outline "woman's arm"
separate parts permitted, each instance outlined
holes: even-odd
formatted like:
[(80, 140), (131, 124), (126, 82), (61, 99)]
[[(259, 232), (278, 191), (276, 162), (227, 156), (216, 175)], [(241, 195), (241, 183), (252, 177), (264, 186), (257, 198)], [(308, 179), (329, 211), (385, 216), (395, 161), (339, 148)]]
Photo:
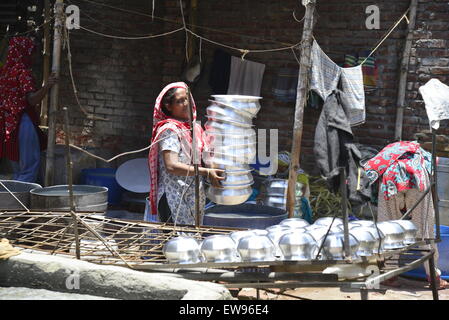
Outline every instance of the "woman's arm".
[[(168, 150), (164, 150), (162, 153), (163, 160), (167, 171), (171, 174), (178, 176), (195, 176), (195, 170), (193, 165), (189, 165), (179, 162), (178, 154), (172, 151)], [(212, 183), (216, 188), (221, 186), (219, 182), (220, 180), (224, 180), (226, 178), (221, 176), (224, 172), (223, 170), (215, 169), (210, 168), (198, 167), (198, 171), (200, 175), (210, 178)]]
[(55, 74), (51, 74), (48, 79), (47, 82), (42, 88), (35, 92), (27, 94), (27, 100), (30, 106), (35, 106), (39, 104), (43, 99), (48, 92), (50, 88), (56, 84), (58, 80)]

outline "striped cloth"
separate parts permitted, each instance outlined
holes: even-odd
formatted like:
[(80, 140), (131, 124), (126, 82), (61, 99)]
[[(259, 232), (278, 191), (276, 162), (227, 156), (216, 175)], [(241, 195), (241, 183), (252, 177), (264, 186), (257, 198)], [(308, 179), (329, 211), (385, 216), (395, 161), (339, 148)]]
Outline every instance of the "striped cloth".
[(362, 124), (365, 122), (365, 96), (363, 80), (362, 66), (358, 66), (349, 68), (342, 68), (341, 71), (342, 89), (348, 99), (350, 108), (348, 112), (347, 116), (350, 122), (351, 126), (354, 126)]

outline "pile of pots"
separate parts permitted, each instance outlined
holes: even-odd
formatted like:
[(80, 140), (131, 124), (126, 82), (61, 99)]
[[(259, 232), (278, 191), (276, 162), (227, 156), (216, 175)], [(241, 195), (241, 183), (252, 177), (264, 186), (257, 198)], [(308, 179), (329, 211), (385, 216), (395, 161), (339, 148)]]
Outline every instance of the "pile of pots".
[[(271, 179), (264, 182), (262, 189), (262, 194), (263, 204), (267, 206), (274, 207), (286, 210), (287, 197), (288, 183), (288, 179)], [(303, 184), (296, 182), (295, 207), (295, 215), (299, 215), (300, 211), (301, 204), (302, 190)]]
[(207, 121), (205, 125), (205, 133), (209, 148), (204, 155), (204, 160), (208, 167), (225, 170), (225, 178), (221, 183), (223, 188), (216, 188), (210, 185), (207, 190), (207, 197), (212, 201), (218, 204), (225, 205), (236, 205), (245, 202), (252, 195), (252, 190), (251, 185), (254, 183), (249, 164), (254, 162), (256, 155), (256, 134), (252, 122), (256, 116), (261, 107), (259, 101), (261, 97), (234, 95), (213, 95), (214, 100), (209, 100), (211, 104), (207, 109)]
[(321, 218), (311, 225), (305, 220), (298, 218), (289, 218), (278, 224), (261, 230), (257, 229), (233, 232), (228, 235), (216, 235), (208, 237), (201, 241), (191, 238), (180, 237), (169, 240), (165, 245), (163, 251), (169, 263), (189, 264), (204, 262), (255, 262), (280, 260), (287, 261), (334, 260), (357, 259), (361, 257), (369, 257), (390, 250), (398, 249), (414, 243), (417, 233), (417, 227), (410, 221), (403, 221), (399, 220), (382, 222), (375, 225), (372, 221), (360, 220), (349, 223), (349, 237), (350, 257), (345, 256), (344, 244), (343, 221), (338, 218)]

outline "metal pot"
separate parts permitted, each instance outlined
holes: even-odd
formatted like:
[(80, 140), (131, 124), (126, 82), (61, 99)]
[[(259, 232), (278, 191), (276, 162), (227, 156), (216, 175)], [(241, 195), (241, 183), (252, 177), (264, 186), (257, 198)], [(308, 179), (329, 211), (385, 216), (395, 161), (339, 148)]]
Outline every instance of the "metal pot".
[(256, 133), (254, 129), (243, 129), (236, 133), (231, 133), (227, 132), (223, 133), (216, 131), (205, 131), (205, 137), (209, 144), (213, 146), (224, 146), (245, 145), (256, 144), (257, 140), (256, 139)]
[(263, 98), (255, 96), (235, 95), (212, 95), (216, 103), (220, 103), (227, 106), (234, 108), (238, 112), (244, 114), (248, 114), (252, 117), (255, 117), (261, 108), (259, 100)]
[(214, 235), (208, 237), (203, 240), (200, 249), (207, 262), (238, 262), (238, 257), (235, 243), (230, 236), (226, 235)]
[(241, 238), (238, 244), (237, 248), (240, 255), (243, 261), (253, 262), (266, 261), (275, 261), (275, 247), (271, 240), (270, 240), (268, 236), (253, 235)]
[(243, 132), (253, 128), (252, 124), (234, 121), (230, 119), (224, 118), (220, 118), (216, 117), (212, 118), (209, 116), (207, 116), (208, 120), (204, 125), (205, 129), (209, 132), (218, 131), (224, 133), (241, 134), (243, 130)]
[(248, 149), (234, 150), (228, 150), (224, 153), (217, 152), (216, 150), (210, 152), (208, 156), (208, 161), (216, 162), (217, 161), (231, 161), (236, 163), (249, 164), (255, 162), (256, 153), (256, 149), (246, 148)]
[(293, 229), (296, 228), (304, 228), (308, 226), (309, 226), (309, 224), (306, 220), (299, 218), (291, 218), (283, 220), (280, 224), (282, 226), (286, 226)]
[(244, 230), (242, 231), (236, 231), (231, 233), (230, 235), (231, 239), (235, 242), (236, 249), (240, 239), (241, 239), (244, 237), (254, 235), (254, 232), (251, 230)]
[(335, 218), (331, 217), (325, 217), (317, 219), (314, 223), (316, 225), (320, 225), (329, 226), (332, 223), (332, 225), (334, 226), (343, 224), (343, 220), (340, 218), (336, 218), (335, 219), (333, 223), (332, 222), (333, 220)]
[(242, 170), (238, 171), (226, 171), (225, 174), (225, 179), (221, 181), (222, 186), (235, 185), (240, 185), (244, 184), (249, 185), (253, 184), (254, 181), (250, 170)]
[(215, 117), (219, 117), (233, 119), (240, 122), (248, 122), (252, 121), (252, 117), (248, 114), (246, 115), (242, 115), (242, 114), (235, 111), (235, 109), (228, 106), (224, 106), (223, 104), (218, 103), (214, 103), (207, 107), (206, 112), (208, 116)]
[(357, 221), (353, 221), (349, 222), (349, 227), (352, 228), (352, 226), (356, 226), (373, 227), (375, 224), (375, 222), (368, 220), (355, 220)]
[(368, 257), (373, 255), (377, 241), (375, 237), (373, 236), (371, 232), (361, 226), (361, 227), (352, 228), (349, 233), (354, 236), (359, 242), (359, 247), (357, 253), (358, 256), (366, 256)]
[(192, 264), (201, 262), (201, 258), (200, 248), (198, 243), (196, 239), (189, 237), (181, 236), (174, 238), (170, 239), (163, 247), (163, 253), (169, 263), (186, 264)]
[(212, 201), (218, 204), (227, 205), (235, 205), (240, 204), (248, 200), (251, 195), (253, 191), (251, 187), (250, 186), (240, 189), (218, 189), (213, 187), (209, 187), (207, 191), (207, 197)]
[[(11, 180), (0, 180), (5, 187), (0, 184), (0, 210), (22, 210), (26, 209), (16, 200), (16, 198), (22, 202), (28, 209), (30, 206), (30, 190), (42, 188), (39, 184), (23, 182), (19, 181)], [(7, 190), (7, 189), (15, 195), (13, 197)]]
[(418, 229), (414, 223), (412, 221), (408, 220), (394, 220), (391, 222), (393, 222), (397, 223), (401, 225), (405, 231), (404, 244), (407, 245), (413, 244), (416, 242), (417, 232), (418, 234)]
[(382, 232), (385, 236), (384, 243), (384, 250), (391, 250), (398, 249), (402, 248), (406, 246), (404, 243), (405, 237), (405, 231), (403, 227), (399, 224), (391, 221), (387, 221), (378, 223), (378, 227)]
[(311, 260), (315, 258), (315, 255), (318, 248), (317, 243), (313, 237), (310, 234), (302, 232), (291, 232), (283, 235), (279, 240), (279, 246), (281, 250), (283, 255), (282, 260), (286, 260), (289, 261), (294, 260), (298, 261)]
[(282, 196), (265, 196), (263, 200), (264, 205), (277, 208), (284, 209), (286, 208), (286, 198)]
[(375, 239), (376, 239), (376, 243), (374, 247), (373, 253), (378, 254), (379, 254), (383, 253), (384, 249), (384, 242), (385, 236), (381, 230), (375, 227), (377, 226), (373, 225), (372, 227), (362, 226), (361, 227), (370, 232)]
[[(323, 258), (329, 260), (345, 260), (344, 253), (344, 234), (340, 232), (341, 233), (332, 233), (328, 235), (324, 241), (323, 251), (322, 249)], [(358, 258), (357, 252), (358, 252), (359, 243), (357, 239), (353, 235), (349, 234), (349, 244), (350, 248), (351, 258), (356, 259)]]
[(214, 168), (226, 170), (244, 170), (249, 168), (249, 164), (253, 162), (251, 162), (245, 161), (247, 162), (241, 162), (237, 160), (239, 159), (233, 158), (224, 158), (220, 155), (211, 154), (207, 154), (204, 158), (204, 161), (209, 167)]
[(279, 240), (284, 234), (292, 232), (291, 228), (284, 226), (276, 225), (271, 227), (267, 228), (268, 234), (268, 236), (275, 246), (275, 255), (278, 257), (282, 256), (282, 253), (279, 247)]

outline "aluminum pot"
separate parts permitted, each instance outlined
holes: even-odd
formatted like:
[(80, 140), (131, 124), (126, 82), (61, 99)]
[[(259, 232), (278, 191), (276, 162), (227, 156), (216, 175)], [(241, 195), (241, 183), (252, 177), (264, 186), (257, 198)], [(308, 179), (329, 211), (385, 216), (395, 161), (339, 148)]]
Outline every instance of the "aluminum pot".
[(371, 227), (375, 225), (375, 222), (368, 220), (355, 220), (357, 221), (353, 221), (349, 222), (350, 229), (353, 226), (357, 226)]
[(283, 235), (279, 240), (279, 247), (283, 255), (281, 260), (293, 261), (291, 260), (300, 261), (305, 261), (314, 259), (318, 248), (317, 242), (310, 234), (302, 232), (291, 232)]
[(237, 111), (245, 115), (248, 114), (252, 117), (255, 117), (259, 111), (261, 107), (259, 100), (263, 98), (255, 96), (235, 95), (211, 95), (215, 100), (214, 102), (222, 104), (233, 108)]
[(252, 129), (254, 126), (251, 124), (238, 122), (225, 118), (222, 119), (217, 117), (212, 118), (209, 116), (207, 116), (208, 120), (204, 126), (207, 132), (212, 132), (217, 131), (223, 133), (241, 134), (249, 129)]
[(214, 168), (226, 170), (244, 170), (249, 168), (249, 164), (253, 162), (245, 161), (247, 162), (242, 162), (235, 158), (223, 158), (222, 155), (216, 155), (212, 153), (206, 153), (204, 158), (203, 159), (204, 161), (209, 167)]
[(251, 230), (245, 230), (241, 231), (237, 231), (230, 233), (230, 235), (231, 239), (235, 242), (236, 249), (239, 242), (239, 240), (243, 238), (244, 237), (254, 235), (254, 232)]
[(233, 119), (240, 122), (248, 122), (252, 121), (252, 117), (248, 114), (247, 115), (243, 115), (240, 113), (236, 112), (236, 109), (229, 107), (219, 103), (214, 103), (207, 107), (206, 112), (208, 116), (215, 117), (219, 117)]
[(221, 153), (216, 151), (211, 151), (208, 156), (210, 160), (207, 160), (212, 162), (221, 161), (231, 161), (235, 163), (246, 164), (254, 163), (255, 162), (256, 154), (256, 150), (251, 150), (249, 147), (248, 149), (236, 150), (230, 150), (225, 153)]
[(263, 199), (263, 201), (264, 205), (277, 208), (284, 209), (286, 208), (286, 198), (283, 196), (265, 196)]
[(368, 257), (373, 255), (374, 253), (376, 244), (378, 243), (376, 239), (372, 234), (372, 233), (365, 228), (361, 226), (359, 227), (353, 228), (350, 230), (350, 234), (354, 236), (359, 242), (359, 247), (357, 253), (358, 256), (364, 256)]
[(233, 185), (240, 185), (244, 184), (251, 185), (254, 181), (250, 170), (241, 170), (237, 171), (226, 171), (225, 174), (225, 179), (221, 181), (222, 186)]
[(309, 226), (309, 224), (306, 220), (299, 218), (289, 218), (284, 220), (279, 224), (282, 226), (286, 226), (290, 228), (304, 228), (308, 226)]
[(273, 261), (275, 260), (275, 247), (271, 240), (270, 240), (268, 236), (254, 235), (254, 234), (249, 236), (241, 238), (239, 241), (237, 249), (243, 261), (248, 262)]
[(405, 231), (404, 244), (407, 245), (413, 244), (416, 242), (417, 232), (418, 234), (418, 229), (414, 223), (412, 221), (408, 220), (394, 220), (391, 222), (393, 222), (397, 223), (401, 225)]
[(282, 253), (279, 247), (279, 240), (284, 234), (292, 232), (292, 229), (285, 226), (276, 225), (271, 227), (267, 228), (268, 234), (268, 236), (275, 246), (275, 253), (276, 257), (278, 257), (282, 256)]
[(209, 145), (216, 146), (223, 146), (246, 145), (251, 145), (256, 144), (257, 140), (256, 139), (256, 134), (254, 129), (243, 129), (236, 133), (231, 133), (227, 132), (223, 133), (215, 131), (205, 131), (204, 134), (207, 141)]
[(189, 237), (181, 236), (179, 237), (173, 238), (166, 242), (163, 248), (163, 253), (169, 263), (186, 264), (192, 264), (201, 262), (201, 258), (200, 247), (196, 239)]
[(377, 224), (378, 227), (382, 232), (385, 236), (384, 243), (384, 250), (391, 250), (398, 249), (402, 248), (406, 246), (404, 243), (405, 237), (405, 231), (403, 227), (399, 224), (391, 221), (385, 221)]
[(202, 242), (200, 248), (201, 252), (205, 258), (207, 262), (237, 262), (239, 261), (237, 252), (236, 248), (236, 244), (229, 235), (215, 235), (205, 238)]
[(266, 236), (268, 235), (268, 231), (264, 229), (252, 229), (250, 230), (253, 234), (258, 235)]
[(384, 252), (384, 242), (385, 236), (381, 230), (375, 227), (377, 226), (373, 225), (372, 227), (363, 226), (360, 228), (363, 228), (370, 232), (376, 240), (376, 243), (374, 247), (373, 253), (378, 254), (380, 254)]
[(255, 151), (257, 147), (256, 143), (245, 143), (247, 144), (229, 145), (219, 145), (211, 144), (209, 147), (209, 151), (211, 152), (226, 153), (230, 153), (253, 152)]
[(343, 220), (340, 218), (335, 218), (333, 224), (332, 221), (333, 221), (334, 218), (332, 217), (324, 217), (318, 219), (313, 223), (316, 225), (321, 225), (328, 226), (331, 224), (331, 222), (333, 226), (335, 225), (339, 225), (343, 224)]
[[(324, 241), (324, 244), (322, 252), (323, 258), (327, 260), (345, 260), (344, 253), (344, 234), (340, 232), (341, 233), (330, 233)], [(357, 252), (358, 252), (359, 243), (357, 239), (353, 235), (349, 234), (349, 244), (350, 248), (351, 258), (356, 259), (358, 258)]]
[(210, 186), (207, 190), (207, 197), (215, 203), (225, 205), (235, 205), (240, 204), (248, 200), (251, 195), (253, 191), (250, 185), (249, 186), (241, 189), (218, 189)]

